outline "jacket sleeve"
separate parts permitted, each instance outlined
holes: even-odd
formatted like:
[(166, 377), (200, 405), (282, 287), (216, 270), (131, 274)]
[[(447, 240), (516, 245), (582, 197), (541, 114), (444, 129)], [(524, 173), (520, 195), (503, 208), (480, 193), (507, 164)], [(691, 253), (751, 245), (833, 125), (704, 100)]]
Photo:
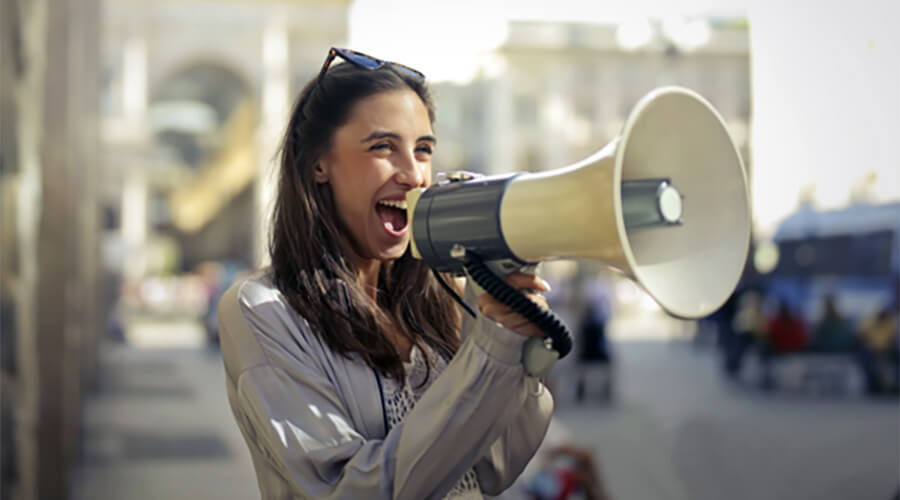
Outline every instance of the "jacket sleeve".
[[(479, 483), (483, 492), (490, 495), (498, 495), (512, 485), (535, 454), (548, 429), (554, 405), (552, 395), (539, 379), (532, 377), (526, 377), (526, 398), (521, 408), (513, 412), (515, 416), (500, 436), (477, 462), (475, 468)], [(461, 331), (464, 336), (475, 330), (476, 320), (464, 314)], [(465, 300), (477, 311), (477, 296), (473, 288), (467, 284), (465, 292)]]
[[(238, 293), (231, 297), (241, 318), (226, 320), (228, 304), (220, 305), (221, 330), (228, 336), (229, 322), (245, 321), (261, 352), (260, 362), (241, 367), (231, 403), (245, 438), (286, 481), (292, 494), (305, 498), (387, 498), (406, 499), (441, 498), (465, 472), (474, 466), (481, 456), (522, 452), (532, 447), (508, 446), (518, 425), (517, 414), (533, 396), (535, 381), (526, 376), (519, 360), (525, 338), (482, 319), (475, 321), (457, 354), (404, 419), (381, 440), (367, 439), (353, 427), (349, 412), (316, 353), (316, 344), (305, 323), (279, 300), (249, 300), (252, 294)], [(493, 466), (483, 467), (490, 483), (501, 484), (513, 470), (498, 465), (498, 460), (490, 460)], [(529, 457), (506, 457), (510, 463), (528, 462)]]

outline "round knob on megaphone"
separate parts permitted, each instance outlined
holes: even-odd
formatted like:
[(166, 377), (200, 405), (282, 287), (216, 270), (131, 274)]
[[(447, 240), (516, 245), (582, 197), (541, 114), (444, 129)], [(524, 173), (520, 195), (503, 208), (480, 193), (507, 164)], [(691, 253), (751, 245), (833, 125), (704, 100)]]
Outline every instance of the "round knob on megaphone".
[(667, 177), (682, 195), (682, 225), (633, 230), (617, 217), (617, 224), (630, 274), (662, 307), (675, 316), (693, 318), (705, 316), (717, 309), (733, 291), (744, 268), (749, 245), (751, 223), (746, 175), (741, 159), (722, 118), (706, 100), (690, 90), (671, 87), (653, 91), (638, 103), (626, 122), (615, 162), (615, 173), (621, 186), (635, 179)]

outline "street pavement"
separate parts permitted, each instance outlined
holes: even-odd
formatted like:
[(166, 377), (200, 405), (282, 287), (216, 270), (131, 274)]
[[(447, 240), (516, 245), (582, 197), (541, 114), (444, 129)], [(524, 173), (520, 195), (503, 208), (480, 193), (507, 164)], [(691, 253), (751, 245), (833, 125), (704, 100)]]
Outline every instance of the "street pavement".
[(251, 461), (240, 434), (232, 419), (225, 392), (224, 373), (218, 352), (199, 348), (137, 348), (124, 344), (111, 344), (102, 349), (99, 388), (86, 400), (83, 425), (84, 443), (81, 463), (74, 474), (72, 500), (158, 500), (205, 499), (242, 500), (259, 498)]
[(854, 393), (824, 395), (798, 390), (767, 395), (750, 387), (738, 386), (721, 377), (713, 351), (683, 342), (618, 343), (619, 366), (617, 399), (612, 405), (590, 404), (579, 406), (561, 400), (556, 416), (571, 437), (594, 451), (610, 494), (615, 499), (777, 500), (782, 499), (840, 500), (855, 499), (891, 499), (900, 484), (900, 423), (897, 399), (873, 400)]
[[(561, 363), (556, 379), (557, 404), (550, 441), (574, 441), (594, 451), (607, 489), (615, 500), (769, 500), (787, 499), (834, 500), (859, 499), (889, 500), (900, 484), (900, 438), (897, 399), (871, 400), (856, 394), (819, 395), (798, 390), (770, 395), (730, 383), (720, 376), (714, 349), (680, 340), (630, 341), (616, 341), (615, 398), (608, 404), (591, 395), (584, 404), (575, 404), (571, 389), (570, 364)], [(73, 500), (251, 499), (259, 497), (250, 459), (227, 405), (221, 361), (216, 351), (204, 348), (135, 347), (126, 343), (110, 343), (102, 349), (100, 382), (85, 404), (83, 457), (73, 476)]]

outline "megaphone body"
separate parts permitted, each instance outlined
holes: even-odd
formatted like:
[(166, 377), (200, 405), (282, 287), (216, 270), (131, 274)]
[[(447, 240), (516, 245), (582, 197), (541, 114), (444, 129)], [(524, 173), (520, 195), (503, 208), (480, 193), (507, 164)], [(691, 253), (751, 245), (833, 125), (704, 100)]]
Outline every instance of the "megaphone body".
[(743, 270), (749, 245), (750, 217), (746, 176), (741, 159), (721, 117), (707, 101), (689, 89), (663, 86), (641, 99), (627, 119), (621, 135), (595, 154), (573, 165), (540, 173), (515, 173), (489, 177), (450, 179), (407, 194), (413, 255), (440, 271), (461, 270), (460, 254), (470, 252), (486, 261), (501, 262), (511, 268), (557, 259), (593, 259), (619, 270), (646, 290), (668, 313), (681, 318), (700, 318), (716, 310), (732, 293)]

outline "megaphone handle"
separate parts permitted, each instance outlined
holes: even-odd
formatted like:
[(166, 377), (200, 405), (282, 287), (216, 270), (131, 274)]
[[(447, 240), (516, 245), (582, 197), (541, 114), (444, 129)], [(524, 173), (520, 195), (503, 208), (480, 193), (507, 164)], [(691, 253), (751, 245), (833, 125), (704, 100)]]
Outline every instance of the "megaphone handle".
[(464, 265), (469, 276), (481, 287), (499, 301), (523, 316), (543, 330), (552, 341), (552, 348), (558, 353), (559, 358), (563, 358), (571, 351), (573, 342), (570, 331), (563, 321), (552, 311), (543, 309), (528, 299), (525, 294), (509, 285), (487, 267), (485, 263), (474, 253), (468, 251)]

